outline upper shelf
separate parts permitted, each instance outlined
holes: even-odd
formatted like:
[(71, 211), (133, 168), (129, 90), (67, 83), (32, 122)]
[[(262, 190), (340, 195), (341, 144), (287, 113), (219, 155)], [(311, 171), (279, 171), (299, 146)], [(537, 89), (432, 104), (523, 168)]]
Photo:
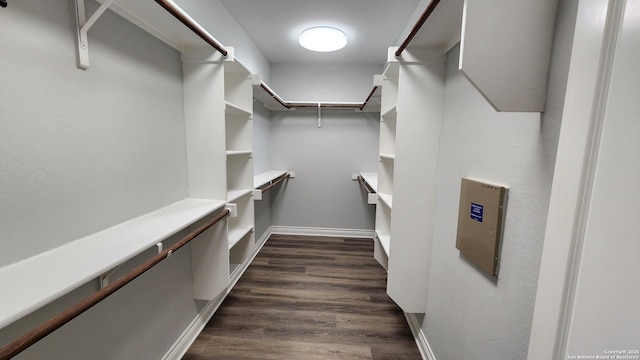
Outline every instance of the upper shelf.
[[(544, 112), (547, 88), (547, 80), (552, 48), (557, 0), (542, 0), (519, 2), (511, 0), (497, 0), (488, 2), (476, 1), (452, 0), (443, 1), (433, 0), (426, 9), (434, 9), (431, 14), (426, 10), (414, 28), (412, 34), (418, 29), (408, 46), (409, 54), (403, 53), (396, 57), (401, 48), (389, 55), (388, 62), (411, 62), (415, 59), (410, 52), (425, 48), (445, 53), (460, 41), (460, 54), (459, 69), (497, 111), (536, 112)], [(430, 5), (438, 3), (435, 8)], [(410, 35), (403, 45), (410, 39)]]
[(360, 174), (366, 182), (370, 185), (373, 190), (377, 192), (378, 184), (378, 173), (370, 172), (361, 172)]
[[(198, 47), (207, 46), (207, 43), (193, 32), (154, 1), (126, 0), (114, 0), (110, 8), (112, 10), (123, 17), (179, 51), (183, 51), (186, 47)], [(102, 4), (107, 0), (96, 0)]]
[(97, 277), (173, 235), (186, 227), (224, 207), (225, 201), (194, 199), (185, 199), (91, 235), (81, 238), (49, 251), (15, 263), (0, 269), (0, 283), (3, 287), (2, 304), (0, 308), (0, 329), (74, 289)]
[(441, 50), (446, 52), (459, 42), (461, 38), (461, 33), (463, 9), (464, 0), (446, 0), (439, 3), (410, 43), (410, 47), (428, 47)]

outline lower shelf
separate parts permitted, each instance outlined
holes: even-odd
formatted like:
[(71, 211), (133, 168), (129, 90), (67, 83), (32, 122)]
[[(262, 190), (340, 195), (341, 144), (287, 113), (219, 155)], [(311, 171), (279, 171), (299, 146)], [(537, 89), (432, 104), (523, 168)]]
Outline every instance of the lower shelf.
[(238, 226), (233, 228), (229, 228), (228, 232), (229, 248), (230, 249), (232, 248), (239, 242), (247, 235), (253, 231), (253, 226), (249, 225), (245, 226)]
[(390, 235), (376, 230), (376, 235), (386, 255), (389, 256), (390, 248), (390, 241), (391, 243)]
[(230, 263), (229, 266), (229, 274), (230, 278), (233, 277), (234, 273), (239, 270), (242, 264), (238, 264)]

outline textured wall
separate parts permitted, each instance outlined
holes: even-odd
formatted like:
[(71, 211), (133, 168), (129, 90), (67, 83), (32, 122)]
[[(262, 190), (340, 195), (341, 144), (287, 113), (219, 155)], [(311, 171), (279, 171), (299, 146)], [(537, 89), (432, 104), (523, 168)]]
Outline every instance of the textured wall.
[[(423, 329), (437, 359), (522, 359), (526, 357), (541, 252), (560, 120), (563, 91), (553, 89), (549, 106), (561, 106), (543, 118), (538, 113), (497, 113), (492, 108), (462, 75), (456, 68), (459, 50), (458, 45), (449, 52), (446, 75), (436, 202), (436, 214), (427, 304)], [(460, 188), (460, 180), (463, 176), (508, 186), (509, 192), (501, 256), (499, 279), (489, 278), (455, 248)], [(566, 83), (566, 71), (560, 71), (552, 81), (554, 85)]]

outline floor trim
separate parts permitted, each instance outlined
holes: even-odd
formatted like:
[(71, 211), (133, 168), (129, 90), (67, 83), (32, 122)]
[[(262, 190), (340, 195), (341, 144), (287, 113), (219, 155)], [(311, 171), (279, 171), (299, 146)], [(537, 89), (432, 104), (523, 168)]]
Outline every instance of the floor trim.
[(424, 333), (415, 315), (416, 314), (404, 313), (405, 317), (413, 335), (419, 350), (424, 360), (437, 360)]
[(188, 350), (227, 296), (245, 271), (262, 248), (273, 232), (270, 227), (262, 236), (258, 242), (255, 250), (251, 257), (246, 261), (230, 280), (230, 284), (222, 294), (212, 301), (209, 301), (196, 317), (185, 330), (162, 358), (164, 360), (180, 360)]
[(351, 238), (372, 238), (376, 235), (374, 230), (360, 229), (351, 229), (329, 228), (305, 227), (277, 226), (272, 226), (271, 230), (273, 234), (297, 235), (316, 236), (348, 237)]

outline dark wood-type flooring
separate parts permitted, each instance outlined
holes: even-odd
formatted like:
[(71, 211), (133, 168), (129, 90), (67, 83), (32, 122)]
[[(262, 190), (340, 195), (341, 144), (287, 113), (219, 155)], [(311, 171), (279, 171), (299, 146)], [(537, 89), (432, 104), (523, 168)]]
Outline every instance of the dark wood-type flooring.
[(402, 312), (385, 293), (386, 272), (373, 258), (373, 244), (371, 239), (360, 239), (273, 235), (265, 245), (229, 295), (186, 354), (183, 360), (225, 359), (270, 359), (279, 360), (350, 359), (405, 360), (422, 359)]

